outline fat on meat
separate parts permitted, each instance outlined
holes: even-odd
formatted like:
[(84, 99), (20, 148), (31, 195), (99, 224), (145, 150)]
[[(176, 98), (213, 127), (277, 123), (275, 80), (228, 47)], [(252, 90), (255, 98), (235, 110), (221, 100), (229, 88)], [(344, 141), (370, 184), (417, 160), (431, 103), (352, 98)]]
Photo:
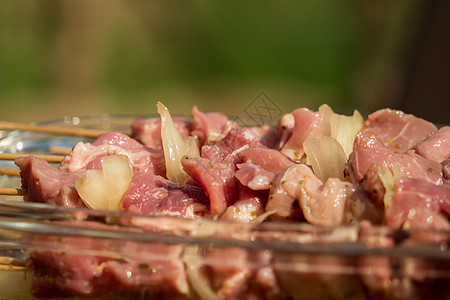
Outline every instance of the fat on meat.
[(93, 143), (84, 143), (80, 142), (72, 149), (71, 153), (64, 158), (59, 167), (60, 171), (75, 172), (88, 169), (101, 169), (101, 161), (104, 156), (113, 155), (126, 155), (129, 159), (133, 169), (133, 173), (148, 172), (158, 175), (165, 175), (165, 170), (164, 155), (162, 150), (154, 149), (144, 146), (135, 140), (121, 133), (115, 132), (109, 132), (99, 136)]
[(361, 191), (357, 185), (334, 178), (329, 178), (324, 184), (317, 178), (309, 167), (303, 164), (299, 164), (288, 168), (278, 175), (271, 189), (266, 210), (276, 210), (275, 215), (282, 217), (288, 217), (292, 210), (292, 205), (294, 201), (298, 201), (300, 207), (304, 217), (310, 224), (330, 226), (353, 223), (363, 220), (369, 220), (375, 223), (379, 223), (382, 215), (369, 200), (365, 193)]
[(148, 215), (165, 216), (175, 216), (189, 218), (201, 217), (207, 212), (208, 208), (205, 204), (207, 203), (207, 199), (202, 189), (197, 186), (176, 184), (160, 176), (149, 173), (144, 173), (135, 176), (131, 182), (130, 186), (123, 196), (122, 205), (124, 211)]
[(65, 172), (60, 170), (46, 161), (36, 157), (30, 156), (16, 159), (15, 163), (20, 169), (22, 187), (28, 191), (24, 201), (45, 203), (55, 205), (74, 207), (86, 207), (75, 189), (75, 182), (77, 177), (76, 173)]
[(450, 158), (450, 126), (446, 126), (441, 128), (430, 136), (425, 139), (420, 143), (416, 147), (416, 152), (424, 157), (435, 161), (440, 163)]
[[(131, 127), (131, 137), (135, 139), (144, 145), (151, 148), (156, 149), (162, 149), (161, 126), (161, 118), (137, 118), (132, 121)], [(177, 116), (173, 116), (172, 119), (175, 125), (175, 127), (178, 131), (183, 139), (190, 135), (191, 132), (192, 122), (186, 118)]]
[(387, 146), (393, 150), (400, 153), (405, 153), (409, 150), (414, 148), (417, 144), (437, 130), (435, 125), (425, 120), (398, 110), (387, 109), (382, 109), (370, 114), (364, 123), (364, 131), (375, 135)]
[(238, 169), (235, 173), (235, 177), (238, 179), (241, 184), (248, 187), (253, 190), (269, 190), (273, 181), (275, 175), (271, 172), (265, 170), (257, 165), (246, 163), (237, 164)]
[(291, 136), (295, 126), (295, 119), (293, 114), (292, 113), (288, 113), (288, 114), (283, 115), (280, 119), (277, 125), (277, 130), (279, 134), (279, 140), (278, 147), (276, 148), (280, 149), (283, 148), (285, 144), (289, 139)]
[(353, 152), (350, 158), (350, 163), (353, 175), (358, 183), (364, 180), (370, 170), (373, 170), (374, 166), (376, 170), (383, 167), (387, 167), (392, 171), (395, 164), (399, 166), (404, 176), (426, 180), (436, 184), (443, 184), (442, 168), (441, 164), (432, 160), (427, 159), (419, 155), (412, 150), (405, 153), (400, 153), (385, 145), (373, 134), (366, 132), (361, 132), (356, 135)]
[(266, 204), (267, 192), (255, 191), (245, 186), (240, 185), (239, 188), (238, 198), (235, 203), (227, 208), (220, 218), (220, 219), (247, 223), (255, 221), (257, 218), (265, 212), (264, 208)]

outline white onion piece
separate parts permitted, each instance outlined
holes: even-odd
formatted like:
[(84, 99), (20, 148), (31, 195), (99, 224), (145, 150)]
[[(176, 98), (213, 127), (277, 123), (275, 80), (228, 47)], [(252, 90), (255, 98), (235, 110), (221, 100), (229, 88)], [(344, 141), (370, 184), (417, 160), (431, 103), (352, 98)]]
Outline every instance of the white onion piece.
[(330, 134), (331, 129), (330, 126), (330, 119), (333, 114), (334, 116), (334, 113), (330, 106), (326, 105), (328, 104), (323, 104), (318, 108), (318, 112), (321, 113), (322, 117), (321, 127), (322, 129), (321, 133), (324, 135), (329, 136)]
[(278, 211), (274, 210), (269, 210), (271, 211), (267, 211), (255, 218), (252, 222), (256, 224), (262, 223), (265, 220), (270, 216), (276, 213)]
[(319, 139), (313, 138), (306, 139), (303, 145), (307, 158), (307, 163), (311, 165), (316, 176), (324, 183), (329, 178), (338, 178), (344, 181), (344, 171), (347, 160), (344, 151), (339, 143), (335, 139), (328, 136), (324, 136)]
[(200, 256), (198, 246), (186, 246), (184, 249), (183, 257), (186, 267), (186, 274), (191, 285), (193, 289), (201, 300), (214, 300), (219, 298), (213, 290), (207, 278), (202, 271), (203, 263), (204, 260), (202, 256)]
[(111, 156), (107, 156), (102, 159), (102, 170), (88, 170), (80, 174), (75, 183), (75, 187), (83, 202), (89, 207), (96, 210), (122, 210), (122, 199), (124, 194), (129, 187), (133, 176), (132, 169), (130, 165), (128, 157), (123, 155), (113, 155)]
[(392, 170), (387, 167), (385, 167), (381, 168), (378, 172), (379, 177), (382, 182), (385, 189), (385, 193), (383, 199), (383, 201), (385, 208), (389, 207), (392, 202), (395, 192), (395, 182), (403, 176), (403, 174), (401, 170), (401, 168), (398, 163), (396, 163), (392, 166)]
[(191, 136), (189, 136), (184, 140), (185, 146), (185, 150), (184, 155), (186, 155), (190, 157), (200, 157), (199, 146), (198, 146), (196, 138)]
[(344, 151), (347, 159), (352, 152), (354, 141), (357, 133), (362, 130), (364, 120), (360, 113), (355, 109), (352, 116), (346, 116), (337, 114), (333, 114), (330, 118), (331, 136), (337, 140), (341, 145)]
[(186, 175), (182, 167), (181, 162), (181, 158), (185, 155), (186, 151), (186, 147), (179, 133), (174, 124), (170, 114), (167, 108), (161, 102), (157, 102), (157, 110), (160, 115), (161, 119), (161, 135), (165, 159), (166, 169), (166, 175), (168, 179), (176, 183), (184, 183), (186, 180)]

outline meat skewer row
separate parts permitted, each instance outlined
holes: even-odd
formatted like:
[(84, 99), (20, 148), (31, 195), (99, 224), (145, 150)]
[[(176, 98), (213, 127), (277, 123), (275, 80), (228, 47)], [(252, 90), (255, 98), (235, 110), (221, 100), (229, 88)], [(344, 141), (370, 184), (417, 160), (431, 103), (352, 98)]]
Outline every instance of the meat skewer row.
[[(33, 156), (38, 157), (47, 161), (51, 163), (59, 163), (63, 160), (64, 156), (70, 152), (72, 148), (66, 147), (53, 146), (49, 148), (50, 153), (62, 154), (60, 155), (41, 155), (21, 153), (0, 153), (0, 160), (14, 160), (20, 157), (25, 157), (33, 155)], [(0, 168), (0, 175), (20, 176), (20, 172), (17, 170), (6, 168)]]
[[(94, 138), (107, 131), (80, 128), (67, 128), (56, 126), (49, 126), (31, 125), (23, 123), (7, 122), (0, 122), (0, 130), (17, 130), (38, 132), (62, 135), (91, 137)], [(51, 163), (60, 163), (66, 154), (67, 155), (73, 149), (70, 147), (56, 146), (52, 146), (47, 150), (56, 155), (38, 155), (34, 154), (32, 155), (43, 159)], [(13, 160), (19, 157), (29, 156), (32, 154), (20, 154), (0, 153), (0, 160)], [(6, 168), (0, 168), (0, 175), (20, 176), (20, 171)], [(6, 191), (6, 195), (10, 195), (10, 193)], [(4, 194), (1, 191), (0, 194)]]
[[(27, 157), (32, 155), (39, 158), (46, 160), (47, 162), (54, 163), (59, 163), (63, 160), (64, 156), (60, 155), (38, 155), (34, 154), (14, 153), (0, 153), (0, 160), (15, 160), (16, 158), (23, 157)], [(0, 168), (0, 174), (12, 176), (20, 176), (20, 172), (17, 170), (6, 168)]]

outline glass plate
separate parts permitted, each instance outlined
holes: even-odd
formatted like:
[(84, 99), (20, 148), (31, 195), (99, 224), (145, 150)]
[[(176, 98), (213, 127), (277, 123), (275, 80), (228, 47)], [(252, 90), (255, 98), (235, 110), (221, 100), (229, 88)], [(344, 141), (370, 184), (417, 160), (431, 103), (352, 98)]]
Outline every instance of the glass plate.
[[(252, 295), (258, 298), (293, 299), (442, 299), (450, 297), (450, 253), (447, 249), (450, 232), (396, 230), (364, 224), (357, 226), (319, 227), (303, 223), (288, 223), (266, 222), (259, 224), (245, 224), (206, 219), (185, 219), (143, 216), (126, 213), (94, 211), (23, 202), (16, 196), (0, 196), (0, 299), (33, 299), (30, 293), (30, 272), (26, 272), (29, 256), (41, 253), (55, 253), (65, 257), (100, 257), (109, 264), (118, 263), (122, 266), (138, 266), (132, 270), (140, 276), (163, 276), (158, 285), (137, 297), (214, 298), (244, 298)], [(73, 147), (79, 141), (87, 142), (92, 139), (15, 131), (4, 135), (0, 142), (0, 152), (48, 154), (51, 146)], [(45, 123), (51, 125), (129, 132), (133, 116), (102, 116), (71, 117)], [(0, 180), (0, 187), (20, 187), (20, 178), (3, 175)], [(176, 264), (181, 286), (176, 286), (167, 276)], [(15, 168), (12, 162), (0, 161), (0, 168)], [(119, 294), (135, 288), (131, 283), (123, 290), (116, 290)], [(125, 271), (125, 279), (134, 277), (130, 270)], [(147, 279), (149, 286), (156, 283)], [(117, 298), (107, 293), (105, 297)]]

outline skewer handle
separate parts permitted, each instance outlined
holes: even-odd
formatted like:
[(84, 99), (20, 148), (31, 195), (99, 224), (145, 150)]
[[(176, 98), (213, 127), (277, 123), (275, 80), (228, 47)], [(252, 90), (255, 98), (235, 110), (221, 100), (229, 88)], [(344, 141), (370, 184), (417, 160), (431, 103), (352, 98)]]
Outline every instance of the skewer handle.
[(27, 191), (25, 189), (9, 188), (0, 188), (0, 195), (8, 195), (23, 196), (27, 194)]
[(59, 163), (63, 160), (64, 156), (58, 155), (40, 155), (34, 154), (14, 153), (0, 153), (0, 160), (14, 160), (21, 157), (27, 157), (32, 155), (32, 156), (43, 159), (51, 163)]
[(71, 147), (59, 146), (50, 146), (49, 148), (49, 152), (53, 154), (64, 155), (65, 155), (69, 154), (72, 150), (72, 148)]
[(79, 128), (69, 128), (54, 126), (49, 126), (33, 125), (21, 123), (9, 122), (0, 122), (0, 130), (15, 130), (30, 131), (46, 133), (64, 135), (76, 136), (93, 137), (97, 137), (101, 134), (107, 132), (105, 131), (98, 130)]
[(15, 170), (6, 168), (0, 168), (0, 174), (4, 175), (15, 176), (20, 176), (20, 172), (19, 170)]

